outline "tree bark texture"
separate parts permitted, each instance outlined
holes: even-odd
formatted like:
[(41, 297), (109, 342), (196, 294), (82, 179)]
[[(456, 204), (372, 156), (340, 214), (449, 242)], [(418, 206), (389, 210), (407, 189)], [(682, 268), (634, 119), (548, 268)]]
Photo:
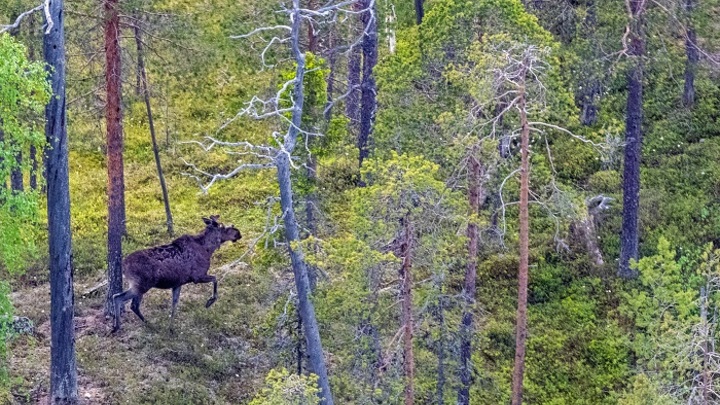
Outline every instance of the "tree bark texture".
[(529, 214), (528, 210), (529, 180), (530, 169), (529, 164), (529, 128), (526, 110), (524, 82), (521, 86), (519, 106), (522, 129), (521, 134), (521, 174), (519, 216), (519, 251), (518, 292), (515, 360), (513, 373), (511, 405), (518, 405), (522, 404), (527, 328), (527, 307), (529, 268)]
[(632, 59), (633, 66), (628, 74), (628, 94), (626, 114), (626, 142), (624, 156), (623, 181), (623, 211), (621, 241), (621, 248), (618, 275), (623, 278), (629, 279), (637, 277), (637, 271), (630, 269), (630, 259), (638, 259), (639, 233), (639, 211), (640, 169), (642, 146), (643, 98), (643, 80), (644, 34), (642, 17), (644, 0), (630, 0), (633, 19), (630, 23), (629, 47), (628, 52)]
[(684, 78), (683, 105), (687, 108), (691, 108), (695, 102), (695, 77), (699, 60), (699, 51), (697, 47), (697, 36), (693, 25), (692, 14), (696, 4), (694, 0), (685, 0), (686, 26), (686, 38), (685, 42), (686, 56), (686, 62)]
[(414, 241), (413, 234), (413, 228), (410, 216), (408, 213), (402, 220), (403, 232), (404, 236), (401, 248), (402, 256), (402, 263), (400, 271), (401, 285), (401, 304), (403, 336), (403, 356), (404, 354), (403, 366), (405, 381), (404, 395), (405, 399), (404, 401), (405, 405), (412, 405), (414, 402), (414, 374), (415, 368), (413, 346), (413, 333), (414, 327), (413, 323), (412, 282), (412, 270), (413, 248)]
[(122, 236), (125, 232), (125, 216), (122, 119), (121, 102), (121, 61), (119, 37), (119, 19), (118, 0), (104, 0), (105, 18), (106, 94), (107, 155), (108, 185), (107, 189), (108, 199), (108, 225), (107, 256), (108, 286), (105, 313), (109, 315), (114, 315), (113, 295), (122, 292), (122, 247), (121, 242)]
[(140, 27), (138, 26), (140, 19), (136, 17), (136, 24), (134, 28), (135, 38), (137, 49), (138, 67), (141, 79), (140, 84), (146, 107), (147, 114), (152, 143), (154, 157), (157, 171), (162, 193), (167, 225), (168, 234), (172, 235), (174, 233), (173, 226), (173, 221), (168, 192), (162, 168), (151, 106), (147, 75), (144, 62), (143, 51)]
[(48, 231), (51, 305), (50, 311), (51, 331), (50, 387), (51, 404), (76, 404), (78, 399), (77, 371), (76, 366), (74, 325), (74, 303), (69, 182), (68, 155), (68, 141), (66, 127), (65, 68), (64, 13), (63, 0), (54, 0), (49, 3), (49, 14), (53, 25), (51, 30), (43, 37), (43, 48), (44, 58), (47, 65), (53, 94), (46, 108), (46, 135), (48, 146), (46, 150)]
[(377, 105), (376, 100), (377, 88), (374, 76), (374, 69), (378, 60), (378, 48), (377, 15), (376, 2), (372, 0), (362, 0), (362, 6), (365, 11), (361, 15), (364, 30), (362, 44), (362, 71), (361, 94), (360, 129), (358, 137), (359, 161), (359, 166), (362, 166), (363, 161), (369, 156), (369, 151), (376, 109)]
[(463, 290), (464, 306), (460, 334), (460, 376), (461, 384), (458, 391), (458, 404), (469, 405), (471, 379), (471, 363), (472, 349), (471, 344), (473, 333), (473, 307), (475, 302), (478, 256), (479, 230), (477, 219), (481, 202), (484, 198), (484, 190), (482, 184), (483, 167), (477, 158), (478, 147), (474, 146), (471, 152), (468, 163), (468, 195), (471, 219), (467, 227), (468, 245), (468, 256)]
[(309, 370), (318, 376), (318, 384), (320, 389), (321, 405), (334, 405), (330, 388), (328, 375), (313, 303), (310, 299), (310, 286), (307, 266), (302, 249), (298, 243), (300, 241), (298, 225), (294, 210), (289, 156), (294, 150), (302, 121), (304, 92), (305, 57), (300, 48), (299, 44), (301, 23), (300, 0), (293, 0), (293, 13), (291, 37), (292, 52), (297, 65), (293, 96), (293, 105), (292, 122), (284, 141), (284, 153), (280, 153), (276, 156), (275, 161), (280, 192), (280, 202), (283, 213), (283, 220), (298, 296), (298, 303), (303, 325), (303, 331), (305, 336)]

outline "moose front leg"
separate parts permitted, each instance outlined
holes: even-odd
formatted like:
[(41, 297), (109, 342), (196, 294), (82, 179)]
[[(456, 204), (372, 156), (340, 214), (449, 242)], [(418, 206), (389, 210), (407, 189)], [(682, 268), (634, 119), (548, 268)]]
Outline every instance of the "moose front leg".
[(181, 290), (181, 286), (178, 286), (172, 289), (172, 301), (171, 316), (171, 320), (175, 318), (174, 317), (176, 311), (177, 303), (178, 305)]
[(212, 305), (214, 304), (217, 299), (217, 281), (215, 276), (207, 275), (204, 276), (199, 278), (194, 282), (197, 283), (207, 283), (212, 282), (213, 284), (213, 294), (209, 300), (207, 302), (205, 306), (208, 308)]

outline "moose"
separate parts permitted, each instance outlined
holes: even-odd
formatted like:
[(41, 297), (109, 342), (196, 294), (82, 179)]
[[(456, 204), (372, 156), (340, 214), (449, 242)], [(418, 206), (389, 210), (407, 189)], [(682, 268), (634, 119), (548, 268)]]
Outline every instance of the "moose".
[(144, 293), (153, 288), (172, 289), (172, 299), (171, 320), (174, 319), (182, 285), (190, 283), (213, 283), (213, 294), (205, 305), (208, 309), (217, 299), (217, 278), (207, 274), (210, 266), (212, 254), (225, 242), (230, 241), (235, 242), (243, 236), (233, 225), (226, 226), (218, 222), (219, 216), (215, 215), (208, 218), (202, 218), (206, 226), (202, 232), (196, 235), (183, 235), (169, 244), (137, 251), (127, 256), (122, 263), (123, 273), (129, 284), (129, 290), (113, 295), (114, 313), (114, 322), (113, 333), (120, 329), (120, 311), (128, 300), (132, 300), (131, 310), (145, 323), (145, 319), (139, 309)]

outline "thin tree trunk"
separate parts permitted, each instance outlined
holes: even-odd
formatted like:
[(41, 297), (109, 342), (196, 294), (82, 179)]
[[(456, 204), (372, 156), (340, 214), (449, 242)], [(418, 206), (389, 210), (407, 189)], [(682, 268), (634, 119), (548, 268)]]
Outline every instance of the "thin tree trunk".
[(446, 354), (445, 349), (445, 339), (447, 331), (445, 319), (444, 307), (445, 301), (442, 295), (442, 285), (438, 285), (441, 294), (438, 301), (438, 306), (436, 310), (436, 317), (439, 324), (440, 334), (437, 344), (437, 351), (438, 363), (437, 378), (436, 401), (437, 404), (444, 404), (444, 390), (446, 381), (445, 374), (445, 358)]
[(693, 25), (692, 14), (696, 4), (694, 0), (685, 0), (685, 8), (687, 29), (685, 45), (686, 49), (686, 63), (684, 77), (683, 105), (689, 109), (695, 104), (695, 77), (699, 60), (699, 52), (697, 46), (697, 39), (696, 32)]
[[(2, 192), (6, 190), (7, 188), (7, 184), (6, 173), (4, 173), (0, 172), (0, 195), (2, 195)], [(4, 133), (1, 126), (0, 127), (0, 142), (4, 142)], [(4, 158), (0, 157), (0, 167), (1, 169), (4, 164)], [(2, 124), (2, 120), (0, 117), (0, 124)], [(2, 202), (1, 199), (0, 202)]]
[(413, 230), (410, 215), (406, 215), (402, 221), (404, 237), (401, 249), (402, 253), (402, 265), (400, 270), (401, 284), (401, 299), (403, 331), (403, 353), (404, 357), (403, 364), (405, 383), (404, 393), (405, 399), (404, 401), (405, 405), (412, 405), (414, 402), (414, 373), (415, 369), (413, 347), (413, 319), (412, 310), (413, 306), (412, 299), (412, 264), (413, 246), (414, 242), (413, 237)]
[(105, 308), (106, 315), (114, 315), (113, 295), (122, 292), (122, 247), (121, 240), (125, 230), (124, 176), (123, 169), (123, 145), (121, 99), (121, 65), (119, 35), (119, 19), (118, 0), (104, 0), (105, 14), (106, 89), (107, 93), (106, 108), (107, 131), (108, 207), (108, 230), (107, 257), (108, 287)]
[(424, 0), (414, 0), (416, 19), (416, 24), (419, 25), (421, 24), (424, 16)]
[(37, 151), (35, 145), (31, 145), (29, 152), (29, 157), (31, 161), (31, 170), (29, 179), (29, 183), (30, 189), (34, 191), (37, 190), (37, 174), (38, 166), (37, 155)]
[(460, 377), (461, 383), (458, 393), (458, 404), (469, 405), (469, 394), (472, 381), (471, 374), (471, 363), (472, 349), (471, 344), (473, 333), (473, 307), (475, 300), (479, 231), (477, 220), (481, 201), (485, 198), (481, 179), (482, 175), (482, 164), (477, 160), (478, 145), (471, 150), (468, 167), (468, 195), (471, 218), (467, 228), (468, 244), (468, 257), (463, 290), (464, 308), (460, 333)]
[(632, 59), (633, 66), (628, 75), (628, 92), (626, 122), (626, 143), (624, 157), (623, 184), (623, 212), (621, 242), (621, 249), (618, 275), (623, 278), (629, 279), (637, 277), (637, 271), (630, 268), (630, 259), (638, 259), (639, 231), (639, 217), (640, 167), (642, 147), (643, 91), (643, 75), (644, 35), (642, 25), (643, 0), (630, 0), (633, 19), (630, 23), (630, 39), (628, 52)]
[(519, 106), (522, 129), (521, 134), (521, 175), (519, 215), (519, 247), (520, 255), (519, 259), (517, 315), (515, 360), (513, 374), (511, 405), (518, 405), (522, 403), (527, 331), (527, 302), (529, 271), (529, 216), (528, 209), (529, 179), (529, 128), (526, 110), (526, 104), (524, 82), (524, 77), (521, 85)]
[(288, 249), (290, 254), (298, 296), (298, 302), (300, 313), (303, 323), (303, 331), (305, 336), (309, 370), (318, 376), (318, 384), (320, 389), (321, 405), (334, 405), (331, 391), (314, 306), (310, 298), (311, 293), (307, 266), (302, 248), (299, 244), (299, 231), (294, 209), (289, 155), (294, 151), (302, 120), (304, 95), (305, 58), (300, 48), (299, 42), (302, 19), (300, 12), (300, 0), (293, 0), (293, 11), (291, 38), (292, 52), (297, 65), (293, 96), (292, 124), (289, 129), (284, 141), (284, 153), (279, 153), (275, 159), (280, 195), (280, 203), (283, 213), (283, 220)]
[(24, 191), (23, 177), (22, 166), (22, 151), (18, 150), (15, 154), (15, 162), (16, 164), (12, 170), (11, 175), (11, 188), (14, 193), (20, 193)]
[(138, 68), (140, 72), (141, 79), (140, 83), (145, 102), (148, 120), (157, 172), (161, 187), (163, 198), (168, 234), (172, 235), (174, 233), (173, 226), (173, 221), (167, 188), (161, 164), (158, 145), (156, 136), (148, 86), (148, 81), (144, 61), (140, 28), (138, 25), (140, 20), (136, 18), (136, 25), (134, 26), (135, 38), (137, 48)]
[(364, 30), (362, 45), (363, 60), (362, 65), (361, 102), (360, 121), (360, 131), (358, 137), (359, 161), (359, 166), (362, 166), (363, 161), (369, 156), (370, 138), (372, 133), (375, 116), (376, 106), (376, 98), (377, 88), (373, 71), (377, 63), (378, 57), (377, 16), (375, 1), (371, 0), (363, 0), (362, 6), (365, 11), (361, 14)]
[(708, 323), (707, 308), (707, 289), (703, 286), (700, 291), (700, 305), (701, 329), (704, 336), (701, 344), (701, 348), (703, 351), (702, 374), (702, 392), (701, 397), (705, 405), (711, 403), (712, 381), (711, 371), (707, 368), (711, 367), (710, 360), (709, 344), (710, 334), (710, 328)]
[[(32, 144), (29, 149), (29, 157), (31, 164), (31, 169), (29, 177), (29, 188), (34, 191), (37, 190), (38, 159), (36, 146)], [(28, 25), (29, 29), (28, 52), (28, 58), (31, 62), (36, 60), (35, 47), (36, 34), (37, 34), (36, 28), (35, 13), (29, 17)]]
[[(21, 193), (23, 190), (23, 184), (22, 161), (22, 152), (19, 148), (15, 155), (15, 164), (16, 165), (12, 166), (10, 177), (10, 186), (13, 193)], [(16, 37), (20, 29), (16, 28), (8, 32), (11, 36)], [(8, 143), (13, 147), (16, 143), (9, 139)], [(13, 21), (16, 17), (12, 18)]]
[(56, 0), (49, 3), (49, 15), (53, 25), (51, 30), (43, 38), (43, 47), (44, 59), (47, 65), (53, 94), (46, 108), (46, 135), (48, 146), (45, 159), (47, 171), (47, 202), (51, 307), (50, 311), (51, 329), (50, 391), (51, 404), (75, 404), (78, 400), (77, 372), (75, 352), (73, 279), (68, 158), (68, 141), (66, 127), (65, 71), (64, 6), (63, 0)]

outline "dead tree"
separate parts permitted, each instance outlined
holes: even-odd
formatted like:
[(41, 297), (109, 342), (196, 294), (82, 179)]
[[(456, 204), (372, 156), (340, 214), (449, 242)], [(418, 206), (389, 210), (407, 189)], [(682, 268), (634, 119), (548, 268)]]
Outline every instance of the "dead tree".
[(71, 249), (70, 203), (68, 157), (68, 140), (66, 126), (65, 73), (64, 0), (55, 0), (47, 2), (46, 23), (46, 30), (43, 40), (43, 49), (44, 59), (47, 64), (52, 90), (52, 96), (46, 108), (46, 137), (49, 145), (46, 151), (48, 229), (51, 300), (51, 357), (50, 392), (52, 404), (75, 404), (78, 399), (78, 388), (75, 350), (73, 273)]
[(303, 128), (302, 118), (304, 109), (304, 79), (306, 70), (305, 57), (300, 45), (302, 22), (317, 19), (336, 21), (332, 18), (338, 14), (352, 15), (357, 12), (348, 1), (333, 1), (315, 9), (302, 8), (299, 0), (293, 0), (290, 7), (283, 10), (290, 24), (257, 28), (249, 33), (232, 37), (238, 40), (280, 32), (285, 35), (262, 39), (266, 47), (261, 54), (263, 66), (269, 66), (265, 59), (268, 49), (276, 45), (287, 44), (295, 67), (295, 77), (283, 83), (275, 94), (266, 100), (255, 96), (231, 119), (221, 126), (221, 131), (242, 117), (257, 120), (272, 120), (278, 127), (287, 128), (282, 131), (275, 131), (271, 134), (276, 146), (266, 145), (255, 145), (245, 141), (233, 142), (223, 141), (208, 136), (204, 142), (195, 142), (207, 150), (218, 148), (246, 156), (235, 168), (226, 173), (210, 173), (192, 164), (188, 164), (195, 172), (189, 174), (198, 180), (202, 189), (206, 191), (217, 181), (231, 178), (243, 170), (254, 169), (275, 169), (280, 193), (280, 204), (286, 244), (292, 266), (298, 297), (299, 312), (301, 317), (309, 371), (317, 375), (322, 405), (333, 405), (333, 401), (314, 306), (310, 298), (311, 293), (308, 266), (300, 239), (299, 226), (295, 211), (291, 170), (295, 168), (297, 140), (320, 135)]

